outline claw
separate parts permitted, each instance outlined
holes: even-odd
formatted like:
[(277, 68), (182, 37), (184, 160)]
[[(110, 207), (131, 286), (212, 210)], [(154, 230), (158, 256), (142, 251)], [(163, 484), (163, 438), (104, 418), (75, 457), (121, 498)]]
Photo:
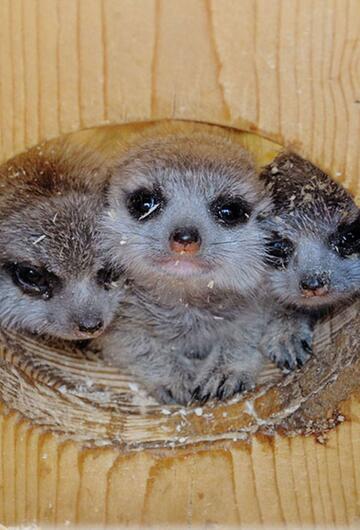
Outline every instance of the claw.
[(273, 363), (277, 364), (277, 360), (276, 355), (272, 353), (270, 357), (270, 358)]
[(302, 340), (301, 343), (301, 344), (303, 348), (308, 354), (312, 354), (312, 348), (311, 344), (309, 344), (306, 340)]
[(216, 395), (217, 397), (220, 401), (224, 399), (225, 388), (223, 385), (222, 388), (218, 389)]
[(237, 391), (235, 392), (239, 393), (244, 392), (246, 390), (246, 386), (244, 382), (242, 380), (238, 385)]
[(194, 402), (198, 400), (200, 396), (200, 390), (201, 390), (200, 386), (197, 386), (192, 393), (191, 398), (191, 402)]
[(223, 376), (222, 380), (221, 380), (219, 385), (217, 389), (216, 395), (218, 399), (222, 400), (224, 396), (225, 389), (224, 386), (226, 382), (227, 379), (226, 376)]
[(286, 368), (287, 370), (291, 370), (291, 369), (289, 361), (286, 360), (286, 362), (285, 360), (283, 364), (284, 368)]
[(208, 393), (203, 396), (202, 397), (199, 401), (200, 404), (203, 405), (208, 401), (210, 397), (210, 393)]

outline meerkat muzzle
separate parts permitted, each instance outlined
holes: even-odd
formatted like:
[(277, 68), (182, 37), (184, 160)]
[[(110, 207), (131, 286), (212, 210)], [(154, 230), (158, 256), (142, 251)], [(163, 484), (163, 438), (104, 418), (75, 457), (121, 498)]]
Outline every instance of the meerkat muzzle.
[(312, 277), (308, 277), (303, 279), (300, 283), (300, 287), (302, 294), (305, 298), (326, 296), (329, 291), (329, 284), (330, 282), (328, 276), (316, 276)]
[(78, 329), (77, 333), (79, 337), (94, 337), (100, 335), (102, 332), (104, 327), (104, 323), (102, 319), (98, 318), (92, 318), (88, 317), (82, 319), (78, 324)]
[(302, 292), (302, 296), (306, 297), (304, 298), (317, 297), (325, 296), (328, 294), (329, 290), (329, 288), (327, 287), (324, 287), (313, 290), (303, 290)]
[(201, 245), (201, 240), (199, 232), (196, 228), (181, 228), (173, 231), (169, 238), (170, 243), (170, 247), (171, 251), (180, 254), (186, 253), (187, 254), (193, 254), (197, 253), (200, 249)]

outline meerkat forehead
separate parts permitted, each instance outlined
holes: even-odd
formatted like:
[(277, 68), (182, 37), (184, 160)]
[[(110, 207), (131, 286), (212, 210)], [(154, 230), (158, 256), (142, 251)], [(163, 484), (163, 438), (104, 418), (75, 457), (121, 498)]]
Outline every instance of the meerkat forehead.
[(97, 225), (101, 211), (101, 203), (96, 198), (72, 193), (65, 196), (34, 203), (25, 208), (10, 215), (6, 220), (0, 221), (0, 252), (3, 259), (19, 261), (25, 261), (44, 266), (56, 274), (74, 276), (81, 274), (94, 266), (96, 255), (95, 247), (98, 236)]
[(260, 175), (260, 179), (264, 181), (266, 188), (271, 194), (274, 203), (273, 214), (285, 218), (291, 227), (302, 229), (306, 228), (317, 230), (342, 224), (350, 224), (355, 220), (358, 214), (358, 209), (351, 195), (340, 185), (334, 181), (320, 169), (308, 161), (293, 153), (281, 153), (273, 162), (264, 168)]
[(149, 139), (132, 146), (116, 167), (114, 182), (126, 190), (151, 183), (156, 183), (165, 187), (172, 187), (187, 186), (199, 191), (209, 194), (222, 192), (247, 194), (249, 199), (256, 200), (258, 194), (263, 192), (263, 185), (258, 179), (253, 161), (249, 153), (239, 145), (226, 138), (208, 134), (197, 133), (190, 136), (180, 135)]
[(109, 178), (109, 171), (104, 159), (94, 152), (89, 150), (84, 146), (73, 145), (67, 138), (39, 145), (22, 154), (17, 156), (0, 166), (0, 218), (4, 217), (15, 208), (28, 205), (31, 201), (66, 195), (71, 192), (87, 193), (92, 191), (100, 194), (107, 185)]
[(70, 146), (66, 143), (61, 142), (57, 144), (47, 144), (32, 149), (28, 152), (9, 161), (0, 168), (0, 254), (3, 259), (23, 260), (49, 267), (56, 273), (60, 272), (64, 275), (80, 273), (92, 265), (94, 261), (98, 219), (102, 210), (108, 178), (106, 170), (101, 167), (100, 161), (85, 149)]

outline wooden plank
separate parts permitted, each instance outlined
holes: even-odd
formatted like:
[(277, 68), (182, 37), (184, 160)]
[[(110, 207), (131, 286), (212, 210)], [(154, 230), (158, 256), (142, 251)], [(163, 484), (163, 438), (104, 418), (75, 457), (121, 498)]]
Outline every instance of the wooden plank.
[[(41, 140), (84, 127), (167, 118), (203, 121), (254, 131), (282, 144), (297, 146), (300, 152), (325, 168), (360, 197), (360, 104), (359, 69), (360, 35), (360, 3), (356, 0), (108, 0), (0, 0), (0, 159), (4, 159)], [(329, 434), (325, 445), (309, 437), (254, 438), (251, 444), (240, 441), (205, 443), (178, 449), (149, 450), (129, 455), (117, 447), (88, 449), (38, 429), (5, 410), (0, 415), (0, 522), (8, 525), (26, 522), (103, 524), (211, 524), (223, 527), (227, 524), (288, 525), (355, 525), (360, 515), (360, 405), (356, 396), (340, 407), (347, 421)], [(262, 155), (266, 161), (273, 144)]]
[[(279, 526), (327, 526), (355, 527), (359, 514), (357, 479), (360, 444), (356, 415), (360, 409), (359, 401), (354, 400), (347, 405), (350, 420), (328, 434), (328, 442), (324, 445), (312, 438), (258, 437), (251, 442), (234, 442), (231, 448), (223, 444), (198, 446), (185, 449), (154, 451), (127, 454), (118, 449), (94, 449), (81, 451), (75, 443), (63, 443), (58, 437), (29, 430), (25, 422), (20, 423), (15, 415), (2, 415), (3, 438), (1, 454), (3, 482), (6, 486), (0, 511), (1, 521), (11, 525), (34, 521), (43, 523), (74, 524), (128, 524), (139, 525), (174, 524), (195, 527), (211, 522), (216, 527), (238, 524), (246, 525), (253, 524), (267, 529), (270, 524)], [(25, 467), (27, 473), (22, 483), (21, 476)], [(349, 431), (353, 431), (351, 443), (349, 443)], [(25, 497), (26, 516), (23, 504)]]
[(360, 6), (356, 0), (289, 0), (285, 2), (260, 0), (210, 0), (206, 3), (199, 0), (142, 0), (134, 3), (129, 0), (81, 0), (74, 2), (67, 0), (1, 0), (1, 79), (0, 102), (3, 157), (9, 156), (27, 144), (84, 126), (159, 118), (169, 118), (201, 120), (254, 130), (275, 140), (298, 145), (303, 154), (331, 171), (356, 190), (359, 165), (358, 145), (360, 126), (357, 72), (359, 50)]

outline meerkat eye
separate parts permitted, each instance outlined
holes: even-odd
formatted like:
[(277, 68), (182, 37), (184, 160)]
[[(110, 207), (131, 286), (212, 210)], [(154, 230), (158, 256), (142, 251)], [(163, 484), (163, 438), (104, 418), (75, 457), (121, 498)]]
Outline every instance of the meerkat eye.
[(56, 276), (43, 269), (37, 268), (31, 265), (24, 263), (13, 263), (7, 266), (13, 281), (25, 294), (33, 296), (39, 296), (45, 299), (49, 299), (52, 295), (52, 287), (56, 280)]
[(247, 222), (250, 216), (251, 210), (249, 204), (240, 197), (236, 198), (222, 197), (218, 197), (211, 205), (211, 211), (217, 222), (221, 223), (227, 226), (232, 226), (243, 223)]
[(101, 286), (105, 288), (103, 289), (109, 290), (113, 285), (120, 277), (120, 271), (115, 271), (114, 269), (110, 268), (106, 268), (104, 267), (97, 272), (97, 283)]
[(360, 253), (360, 221), (358, 218), (355, 222), (350, 225), (344, 225), (339, 228), (336, 234), (330, 235), (329, 241), (331, 248), (337, 252), (341, 257), (345, 258), (355, 254)]
[(130, 213), (133, 217), (140, 221), (147, 220), (151, 217), (153, 217), (159, 213), (165, 202), (164, 197), (160, 189), (156, 188), (152, 190), (142, 188), (130, 194), (127, 199), (127, 206)]
[(294, 251), (294, 244), (288, 238), (282, 237), (278, 233), (274, 232), (271, 239), (267, 243), (267, 256), (266, 260), (268, 264), (275, 268), (285, 268), (289, 263), (291, 257)]

